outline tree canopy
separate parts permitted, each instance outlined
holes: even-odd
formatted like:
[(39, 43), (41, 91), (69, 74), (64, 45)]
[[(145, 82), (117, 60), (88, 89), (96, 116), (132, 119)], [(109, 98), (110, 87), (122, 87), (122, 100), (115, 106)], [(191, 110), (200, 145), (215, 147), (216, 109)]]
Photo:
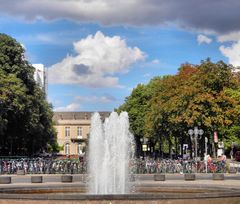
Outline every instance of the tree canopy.
[(25, 59), (23, 47), (14, 39), (9, 36), (4, 34), (0, 34), (0, 155), (32, 155), (36, 153), (47, 149), (47, 147), (56, 146), (56, 133), (53, 126), (52, 118), (53, 114), (51, 105), (46, 100), (45, 93), (34, 80), (34, 72), (35, 68)]
[[(183, 64), (176, 75), (160, 77), (155, 78), (145, 85), (139, 85), (135, 88), (130, 96), (126, 98), (125, 103), (118, 110), (124, 110), (129, 112), (130, 124), (133, 134), (142, 137), (149, 137), (151, 141), (162, 144), (167, 141), (170, 153), (172, 145), (176, 145), (176, 152), (178, 148), (176, 144), (191, 143), (189, 135), (187, 133), (189, 129), (199, 125), (204, 131), (204, 135), (212, 142), (214, 132), (217, 132), (220, 140), (224, 141), (227, 148), (229, 149), (232, 142), (240, 143), (239, 132), (240, 128), (239, 124), (240, 108), (240, 85), (239, 74), (233, 72), (233, 67), (221, 61), (214, 63), (207, 59), (199, 65)], [(204, 149), (204, 136), (200, 143), (200, 148)]]

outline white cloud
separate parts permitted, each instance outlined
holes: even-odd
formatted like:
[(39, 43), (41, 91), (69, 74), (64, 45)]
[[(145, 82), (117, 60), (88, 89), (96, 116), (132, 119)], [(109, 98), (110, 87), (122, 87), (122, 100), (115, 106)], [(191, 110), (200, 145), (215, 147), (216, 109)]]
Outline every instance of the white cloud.
[(144, 77), (148, 77), (146, 78), (151, 77), (151, 74), (150, 73), (146, 73), (145, 72)]
[(155, 59), (151, 61), (153, 62), (151, 63), (155, 64), (159, 64), (161, 62), (157, 59)]
[(110, 103), (114, 101), (116, 101), (116, 100), (113, 96), (105, 94), (106, 95), (100, 96), (77, 96), (75, 97), (75, 101), (79, 102), (80, 103), (102, 103), (100, 104), (106, 103)]
[(240, 41), (237, 42), (232, 44), (232, 46), (228, 47), (223, 46), (223, 45), (219, 48), (222, 54), (229, 59), (229, 63), (233, 65), (234, 66), (240, 66)]
[(41, 42), (44, 43), (51, 44), (59, 42), (53, 37), (55, 36), (46, 33), (42, 33), (40, 34), (39, 34), (33, 37), (34, 38), (36, 38), (36, 40)]
[(26, 49), (26, 45), (25, 47), (24, 43), (20, 43), (20, 44), (25, 51)]
[(70, 104), (65, 106), (60, 106), (60, 103), (55, 103), (55, 105), (58, 106), (54, 108), (54, 111), (80, 111), (82, 107), (86, 104), (88, 105), (91, 104), (109, 104), (116, 101), (116, 98), (111, 95), (107, 94), (104, 94), (100, 96), (93, 95), (87, 96), (75, 96)]
[(232, 43), (231, 46), (227, 46), (221, 45), (219, 49), (224, 56), (228, 58), (230, 64), (231, 64), (236, 67), (239, 67), (240, 65), (240, 31), (238, 32), (230, 32), (230, 33), (218, 36), (218, 41), (222, 43), (226, 42), (230, 42)]
[(131, 87), (127, 88), (127, 90), (131, 93), (134, 89), (134, 87)]
[(79, 111), (81, 107), (80, 104), (76, 103), (72, 103), (64, 107), (58, 107), (54, 108), (54, 111), (71, 111), (69, 112), (74, 111)]
[(94, 36), (90, 35), (86, 38), (74, 43), (74, 49), (77, 55), (73, 56), (68, 55), (60, 62), (51, 66), (49, 69), (49, 83), (74, 84), (78, 84), (83, 86), (96, 87), (109, 87), (113, 86), (115, 87), (120, 86), (118, 82), (118, 78), (114, 75), (118, 73), (124, 73), (128, 72), (130, 65), (144, 59), (145, 57), (144, 53), (140, 49), (136, 47), (131, 48), (127, 46), (125, 41), (118, 36), (109, 37), (98, 31)]
[(204, 44), (202, 43), (210, 44), (212, 41), (213, 40), (205, 35), (200, 34), (200, 35), (197, 36), (197, 40), (198, 44)]
[(240, 31), (236, 32), (230, 32), (230, 33), (218, 36), (218, 41), (222, 43), (225, 42), (231, 41), (235, 41), (235, 42), (240, 40)]

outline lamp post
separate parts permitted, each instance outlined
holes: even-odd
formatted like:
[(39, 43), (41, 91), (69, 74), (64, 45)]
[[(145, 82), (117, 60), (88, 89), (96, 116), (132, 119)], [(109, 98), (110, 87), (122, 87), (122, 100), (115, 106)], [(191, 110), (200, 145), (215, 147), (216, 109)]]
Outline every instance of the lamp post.
[(142, 137), (144, 138), (140, 138), (140, 139), (142, 146), (143, 155), (143, 159), (145, 159), (145, 155), (147, 150), (148, 150), (147, 144), (148, 142), (148, 138)]
[(189, 129), (188, 132), (189, 136), (190, 134), (191, 140), (192, 141), (194, 142), (195, 155), (195, 159), (197, 159), (197, 155), (198, 149), (197, 150), (198, 146), (197, 148), (198, 144), (198, 140), (200, 140), (204, 132), (202, 129), (198, 129), (198, 127), (194, 127), (194, 129)]
[(205, 137), (205, 158), (204, 156), (205, 160), (205, 164), (206, 172), (207, 174), (207, 159), (208, 161), (207, 152), (207, 147), (208, 139), (209, 138)]

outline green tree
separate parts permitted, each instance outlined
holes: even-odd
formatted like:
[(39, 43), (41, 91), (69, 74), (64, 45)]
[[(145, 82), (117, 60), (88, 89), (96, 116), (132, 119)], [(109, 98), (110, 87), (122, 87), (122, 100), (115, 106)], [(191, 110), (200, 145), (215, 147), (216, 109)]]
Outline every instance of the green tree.
[(146, 91), (146, 86), (142, 84), (140, 84), (135, 88), (134, 88), (131, 95), (125, 99), (125, 103), (121, 106), (119, 107), (117, 111), (119, 112), (123, 111), (127, 111), (129, 116), (130, 128), (131, 132), (134, 134), (137, 148), (137, 156), (141, 150), (141, 144), (140, 140), (144, 135), (144, 120), (146, 109), (146, 105), (149, 98), (149, 94)]
[[(141, 144), (140, 139), (144, 137), (149, 137), (146, 133), (145, 124), (146, 120), (145, 118), (147, 113), (149, 109), (148, 104), (148, 102), (151, 98), (153, 93), (156, 88), (156, 83), (159, 79), (159, 77), (156, 77), (151, 80), (148, 85), (140, 84), (138, 84), (136, 88), (134, 88), (130, 96), (126, 98), (124, 104), (123, 104), (116, 110), (119, 112), (123, 111), (127, 111), (129, 116), (130, 128), (131, 132), (134, 134), (136, 142), (137, 148), (137, 155), (139, 156), (141, 149)], [(155, 141), (151, 140), (149, 142), (150, 146), (154, 146), (154, 142)]]
[[(233, 143), (237, 143), (240, 147), (240, 123), (239, 119), (240, 111), (240, 86), (236, 86), (238, 87), (225, 89), (225, 94), (233, 99), (233, 109), (235, 109), (228, 113), (232, 115), (232, 116), (237, 115), (237, 117), (234, 117), (233, 122), (233, 124), (229, 127), (230, 126), (225, 126), (221, 127), (220, 131), (222, 135), (224, 135), (223, 139), (225, 146), (225, 148), (229, 150), (230, 151), (232, 144)], [(238, 76), (237, 78), (238, 73), (235, 74), (237, 80), (235, 81), (238, 81)]]
[(240, 107), (240, 78), (238, 74), (232, 72), (232, 66), (228, 65), (221, 61), (213, 64), (208, 58), (199, 65), (184, 64), (179, 68), (179, 72), (175, 75), (171, 76), (158, 77), (153, 80), (147, 85), (137, 87), (127, 99), (121, 107), (125, 107), (125, 110), (129, 112), (134, 111), (134, 116), (130, 122), (131, 127), (134, 127), (133, 132), (136, 135), (140, 130), (141, 135), (148, 136), (160, 146), (160, 152), (166, 152), (163, 147), (168, 146), (168, 151), (170, 154), (174, 145), (176, 152), (179, 144), (188, 143), (192, 146), (190, 137), (187, 132), (191, 128), (195, 126), (199, 126), (205, 131), (204, 136), (199, 143), (203, 154), (204, 142), (204, 137), (207, 136), (210, 141), (213, 142), (213, 133), (217, 131), (221, 140), (225, 141), (228, 148), (232, 140), (234, 142), (239, 141), (239, 135), (240, 125), (239, 121)]
[(56, 146), (56, 133), (53, 126), (52, 118), (53, 114), (51, 106), (46, 100), (45, 94), (42, 90), (36, 83), (33, 77), (34, 71), (34, 67), (32, 67), (24, 57), (24, 49), (16, 40), (5, 34), (0, 34), (0, 134), (1, 146), (0, 155), (31, 155), (45, 149), (49, 146)]

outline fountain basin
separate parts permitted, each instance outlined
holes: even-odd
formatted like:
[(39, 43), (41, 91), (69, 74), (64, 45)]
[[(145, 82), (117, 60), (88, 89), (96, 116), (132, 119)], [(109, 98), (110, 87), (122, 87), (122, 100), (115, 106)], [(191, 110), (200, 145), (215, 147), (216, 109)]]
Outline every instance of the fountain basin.
[(239, 188), (208, 185), (195, 185), (189, 184), (179, 185), (171, 185), (161, 184), (161, 182), (157, 182), (153, 183), (139, 183), (135, 185), (135, 192), (128, 194), (97, 195), (87, 194), (85, 185), (81, 183), (55, 185), (44, 183), (40, 184), (24, 185), (0, 187), (0, 204), (7, 204), (11, 203), (22, 204), (26, 204), (30, 203), (39, 204), (49, 204), (47, 203), (55, 204), (59, 203), (63, 204), (88, 203), (88, 204), (105, 203), (109, 204), (128, 203), (147, 203), (154, 202), (154, 204), (164, 204), (168, 203), (172, 204), (191, 203), (201, 204), (208, 203), (214, 204), (216, 203), (221, 204), (228, 203), (240, 203), (240, 193)]

